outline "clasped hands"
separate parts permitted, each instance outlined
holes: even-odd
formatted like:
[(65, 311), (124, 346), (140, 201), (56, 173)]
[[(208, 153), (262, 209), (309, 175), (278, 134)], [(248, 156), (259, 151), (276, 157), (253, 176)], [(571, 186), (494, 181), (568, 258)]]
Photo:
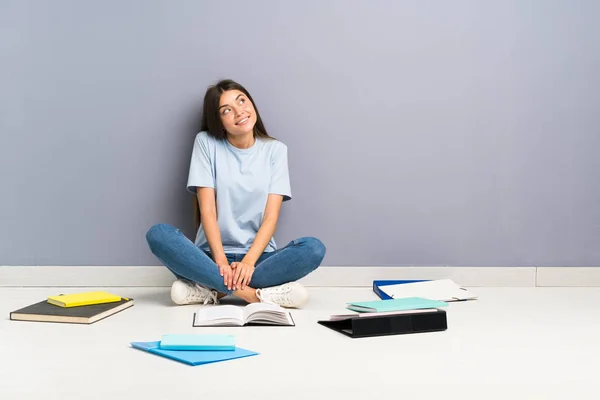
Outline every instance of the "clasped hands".
[(250, 283), (255, 267), (252, 265), (245, 262), (234, 262), (230, 264), (222, 263), (217, 264), (220, 270), (220, 274), (224, 279), (224, 283), (230, 291), (232, 288), (233, 290), (244, 289)]

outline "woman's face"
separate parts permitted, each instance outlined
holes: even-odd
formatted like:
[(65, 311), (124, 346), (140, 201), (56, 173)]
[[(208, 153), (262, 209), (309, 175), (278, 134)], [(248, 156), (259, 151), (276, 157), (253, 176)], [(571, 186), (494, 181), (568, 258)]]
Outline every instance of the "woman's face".
[(252, 103), (248, 97), (242, 92), (238, 90), (230, 90), (222, 93), (220, 99), (218, 112), (224, 127), (228, 134), (235, 136), (243, 135), (253, 131), (254, 126), (256, 122), (256, 113)]

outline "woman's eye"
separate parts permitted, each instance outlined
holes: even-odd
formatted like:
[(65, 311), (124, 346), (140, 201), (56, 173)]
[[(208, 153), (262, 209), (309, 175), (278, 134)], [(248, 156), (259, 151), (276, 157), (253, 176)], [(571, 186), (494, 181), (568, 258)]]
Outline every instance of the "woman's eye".
[(231, 110), (227, 109), (226, 109), (223, 111), (223, 115), (225, 115)]

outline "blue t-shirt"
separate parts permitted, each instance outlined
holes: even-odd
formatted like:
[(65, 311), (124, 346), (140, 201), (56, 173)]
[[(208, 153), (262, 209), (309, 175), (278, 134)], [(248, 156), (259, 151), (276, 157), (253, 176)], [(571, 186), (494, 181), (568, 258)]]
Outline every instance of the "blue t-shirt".
[[(219, 140), (210, 136), (205, 132), (200, 132), (196, 137), (194, 142), (187, 185), (187, 190), (195, 194), (197, 186), (215, 188), (216, 196), (217, 220), (225, 253), (243, 254), (248, 252), (262, 223), (268, 194), (282, 194), (284, 201), (291, 200), (291, 193), (286, 145), (274, 139), (256, 138), (255, 143), (250, 148), (244, 149), (235, 148), (228, 140)], [(205, 250), (210, 251), (208, 243), (201, 224), (197, 233), (195, 244)], [(273, 251), (278, 247), (272, 237), (265, 250), (267, 252)]]

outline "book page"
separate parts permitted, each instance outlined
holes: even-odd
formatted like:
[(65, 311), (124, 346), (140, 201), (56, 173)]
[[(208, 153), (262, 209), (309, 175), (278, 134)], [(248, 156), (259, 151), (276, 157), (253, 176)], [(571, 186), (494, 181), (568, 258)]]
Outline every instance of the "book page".
[(281, 306), (267, 303), (252, 303), (244, 307), (243, 314), (243, 318), (245, 322), (252, 314), (262, 311), (273, 312), (277, 313), (286, 312)]
[(289, 312), (281, 306), (265, 303), (252, 303), (245, 307), (244, 312), (245, 318), (245, 322), (249, 323), (253, 322), (258, 323), (264, 323), (278, 325), (294, 325), (293, 321), (290, 316)]
[(221, 305), (219, 306), (208, 306), (199, 308), (196, 312), (195, 323), (199, 325), (204, 325), (224, 323), (232, 323), (241, 325), (244, 320), (244, 314), (243, 309), (237, 306), (229, 305)]

